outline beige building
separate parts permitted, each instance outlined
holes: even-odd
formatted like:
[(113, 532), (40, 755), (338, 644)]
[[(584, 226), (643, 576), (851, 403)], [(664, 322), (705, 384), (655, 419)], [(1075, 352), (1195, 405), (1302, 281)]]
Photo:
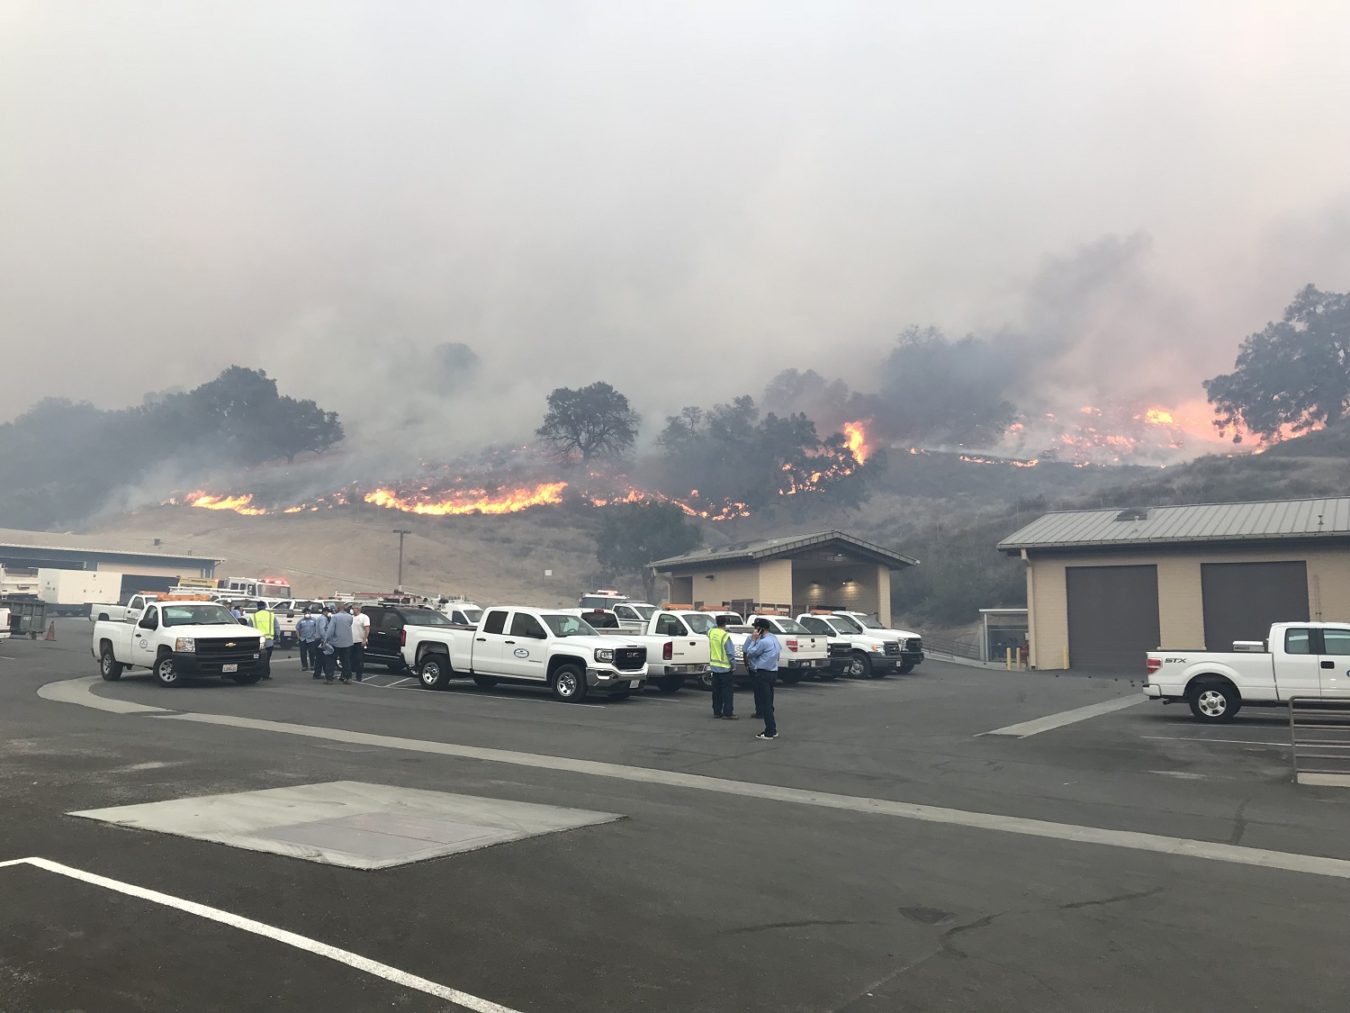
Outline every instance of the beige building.
[(890, 590), (891, 572), (918, 564), (918, 560), (835, 530), (749, 542), (739, 542), (656, 561), (649, 564), (669, 582), (669, 601), (690, 604), (698, 608), (724, 605), (744, 613), (760, 606), (772, 606), (798, 613), (814, 608), (832, 608), (876, 614), (884, 625), (891, 623)]
[(1029, 614), (1030, 664), (1037, 669), (1076, 669), (1141, 673), (1148, 650), (1230, 650), (1233, 640), (1263, 641), (1272, 621), (1350, 621), (1350, 497), (1228, 504), (1058, 512), (1045, 515), (1001, 542), (998, 549), (1025, 560)]

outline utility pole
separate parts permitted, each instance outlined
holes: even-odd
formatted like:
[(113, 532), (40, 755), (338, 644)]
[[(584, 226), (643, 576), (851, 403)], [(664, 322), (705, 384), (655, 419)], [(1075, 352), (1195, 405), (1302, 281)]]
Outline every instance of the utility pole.
[(411, 529), (393, 529), (393, 533), (399, 535), (398, 577), (395, 591), (402, 592), (403, 574), (404, 544), (404, 539), (406, 535), (412, 533)]

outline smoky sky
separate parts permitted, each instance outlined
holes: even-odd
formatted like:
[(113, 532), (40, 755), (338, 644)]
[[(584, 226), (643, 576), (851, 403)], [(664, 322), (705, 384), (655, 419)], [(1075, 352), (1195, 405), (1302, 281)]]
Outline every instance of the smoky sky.
[[(783, 367), (811, 368), (865, 390), (898, 333), (911, 323), (1004, 339), (1024, 363), (1017, 383), (1030, 398), (1197, 400), (1202, 378), (1230, 368), (1238, 341), (1278, 315), (1301, 284), (1350, 288), (1350, 132), (1344, 129), (1344, 97), (1350, 93), (1350, 6), (1331, 2), (1055, 3), (649, 3), (35, 2), (0, 4), (0, 315), (6, 379), (0, 419), (51, 395), (123, 407), (150, 390), (198, 385), (232, 362), (267, 369), (287, 392), (339, 410), (353, 435), (416, 430), (423, 445), (459, 451), (488, 439), (527, 440), (550, 388), (605, 379), (630, 395), (655, 434), (665, 413), (759, 391)], [(446, 345), (472, 350), (470, 382), (447, 373)]]

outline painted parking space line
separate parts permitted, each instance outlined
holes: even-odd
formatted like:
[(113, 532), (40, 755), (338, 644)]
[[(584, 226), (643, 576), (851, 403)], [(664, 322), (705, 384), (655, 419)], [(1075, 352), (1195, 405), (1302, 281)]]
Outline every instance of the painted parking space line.
[(1255, 746), (1289, 748), (1291, 743), (1287, 740), (1283, 741), (1265, 741), (1238, 739), (1180, 736), (1140, 736), (1141, 739), (1152, 741), (1201, 742), (1210, 742), (1224, 744), (1233, 744)]
[(985, 732), (980, 734), (986, 736), (1009, 736), (1023, 738), (1049, 731), (1143, 703), (1148, 699), (1141, 694), (1106, 701), (1058, 713)]
[(477, 1013), (518, 1013), (510, 1008), (435, 982), (349, 951), (227, 911), (92, 873), (39, 857), (30, 857), (0, 862), (0, 868), (26, 865), (104, 889), (194, 915), (329, 959), (398, 985), (430, 995)]

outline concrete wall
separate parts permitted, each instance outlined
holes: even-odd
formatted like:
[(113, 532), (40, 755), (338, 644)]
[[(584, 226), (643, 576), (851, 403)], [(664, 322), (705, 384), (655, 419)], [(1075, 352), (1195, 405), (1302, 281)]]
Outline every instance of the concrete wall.
[(793, 602), (793, 561), (789, 559), (765, 560), (759, 564), (759, 589), (755, 601), (776, 604), (789, 604)]
[(1350, 621), (1350, 548), (1308, 548), (1292, 545), (1287, 548), (1209, 551), (1103, 553), (1032, 557), (1026, 573), (1032, 667), (1043, 669), (1066, 668), (1068, 640), (1067, 567), (1156, 564), (1158, 573), (1161, 649), (1192, 649), (1204, 643), (1201, 564), (1212, 563), (1305, 561), (1308, 569), (1310, 617), (1315, 621)]
[(673, 598), (671, 600), (701, 602), (710, 605), (745, 599), (761, 601), (759, 567), (753, 563), (741, 566), (721, 567), (713, 565), (691, 573), (675, 575), (672, 581), (672, 592), (682, 586), (682, 578), (688, 578), (691, 582), (687, 585), (691, 589), (689, 598)]

